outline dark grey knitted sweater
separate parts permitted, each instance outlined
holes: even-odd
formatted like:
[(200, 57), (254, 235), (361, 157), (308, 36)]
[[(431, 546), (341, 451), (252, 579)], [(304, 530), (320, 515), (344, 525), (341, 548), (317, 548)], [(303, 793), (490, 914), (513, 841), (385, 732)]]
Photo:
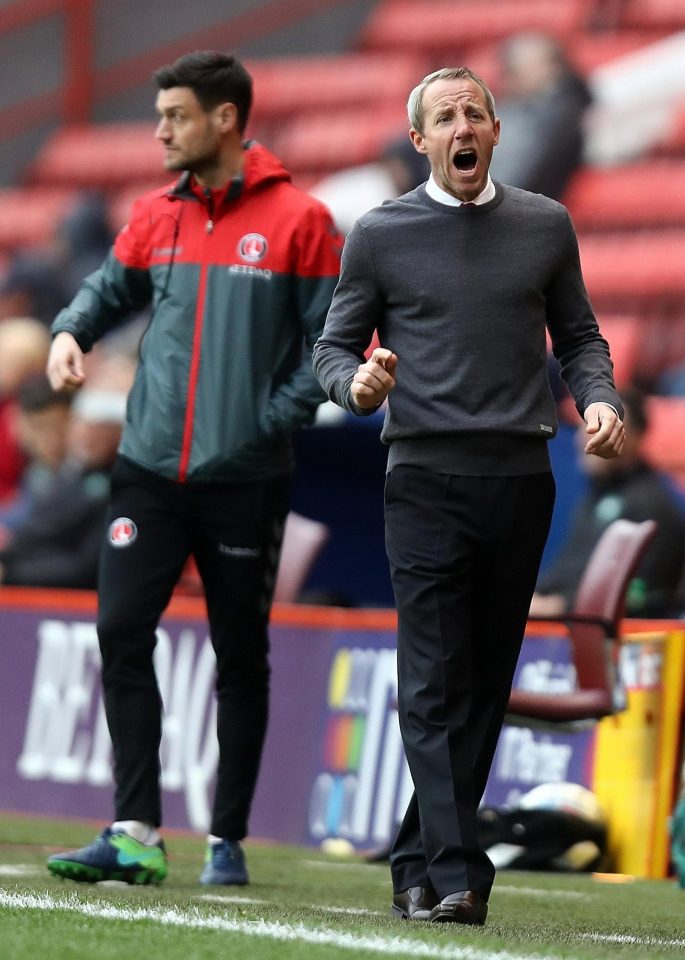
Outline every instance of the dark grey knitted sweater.
[(396, 386), (390, 395), (381, 439), (390, 445), (389, 468), (399, 463), (423, 463), (441, 471), (474, 475), (498, 475), (532, 473), (550, 469), (546, 441), (557, 432), (556, 408), (546, 374), (546, 327), (565, 380), (581, 415), (591, 402), (603, 400), (623, 412), (613, 379), (608, 347), (599, 330), (581, 275), (576, 235), (565, 207), (549, 198), (496, 183), (496, 198), (480, 206), (451, 207), (433, 200), (422, 186), (400, 198), (388, 202), (361, 217), (346, 239), (340, 278), (321, 338), (314, 347), (314, 368), (329, 397), (347, 410), (363, 415), (351, 399), (350, 383), (376, 328), (382, 345), (398, 354)]

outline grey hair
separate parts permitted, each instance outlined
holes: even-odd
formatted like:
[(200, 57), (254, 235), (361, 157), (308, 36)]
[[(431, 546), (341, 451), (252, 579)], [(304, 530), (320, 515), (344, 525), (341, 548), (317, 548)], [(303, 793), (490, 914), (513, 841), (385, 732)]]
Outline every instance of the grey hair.
[(438, 80), (469, 79), (478, 85), (483, 92), (488, 112), (493, 122), (496, 118), (494, 97), (485, 82), (476, 74), (467, 67), (446, 67), (438, 70), (428, 75), (411, 91), (407, 105), (408, 116), (411, 127), (422, 134), (424, 121), (423, 95), (427, 86)]

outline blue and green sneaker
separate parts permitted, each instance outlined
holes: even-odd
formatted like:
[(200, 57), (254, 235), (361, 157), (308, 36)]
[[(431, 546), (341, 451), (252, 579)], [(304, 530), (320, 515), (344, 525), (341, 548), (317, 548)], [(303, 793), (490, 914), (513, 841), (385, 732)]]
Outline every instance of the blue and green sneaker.
[(237, 841), (223, 839), (219, 842), (208, 843), (205, 856), (204, 867), (198, 881), (204, 885), (245, 885), (249, 882), (244, 853), (241, 844)]
[(679, 880), (679, 886), (685, 889), (685, 797), (681, 797), (677, 804), (672, 817), (670, 826), (671, 838), (671, 859)]
[(167, 875), (167, 856), (163, 841), (155, 845), (145, 845), (122, 831), (113, 831), (109, 826), (90, 844), (78, 850), (51, 855), (47, 862), (47, 868), (54, 875), (76, 881), (94, 883), (107, 880), (117, 880), (132, 884), (160, 884)]

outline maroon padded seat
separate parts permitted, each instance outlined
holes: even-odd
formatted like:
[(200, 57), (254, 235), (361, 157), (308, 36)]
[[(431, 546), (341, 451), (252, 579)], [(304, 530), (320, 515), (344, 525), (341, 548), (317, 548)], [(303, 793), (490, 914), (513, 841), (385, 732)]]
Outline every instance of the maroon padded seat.
[(624, 707), (617, 694), (616, 682), (620, 641), (620, 626), (624, 613), (626, 592), (637, 568), (658, 527), (652, 519), (639, 523), (619, 518), (607, 527), (600, 538), (587, 564), (579, 585), (573, 609), (558, 621), (568, 632), (572, 661), (576, 671), (577, 689), (568, 693), (544, 693), (515, 689), (511, 691), (506, 722), (528, 724), (585, 725), (617, 712)]

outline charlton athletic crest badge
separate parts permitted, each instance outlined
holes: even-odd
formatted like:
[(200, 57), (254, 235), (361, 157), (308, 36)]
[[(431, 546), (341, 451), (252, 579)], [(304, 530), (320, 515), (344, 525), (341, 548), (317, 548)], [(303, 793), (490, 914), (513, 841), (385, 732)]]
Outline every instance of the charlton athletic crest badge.
[(250, 233), (243, 236), (239, 242), (238, 247), (238, 253), (243, 260), (253, 263), (257, 262), (263, 259), (267, 251), (268, 247), (267, 241), (265, 237), (257, 233)]
[(119, 548), (128, 547), (134, 542), (137, 537), (137, 526), (131, 519), (124, 517), (120, 517), (112, 522), (108, 531), (108, 540), (113, 547)]

